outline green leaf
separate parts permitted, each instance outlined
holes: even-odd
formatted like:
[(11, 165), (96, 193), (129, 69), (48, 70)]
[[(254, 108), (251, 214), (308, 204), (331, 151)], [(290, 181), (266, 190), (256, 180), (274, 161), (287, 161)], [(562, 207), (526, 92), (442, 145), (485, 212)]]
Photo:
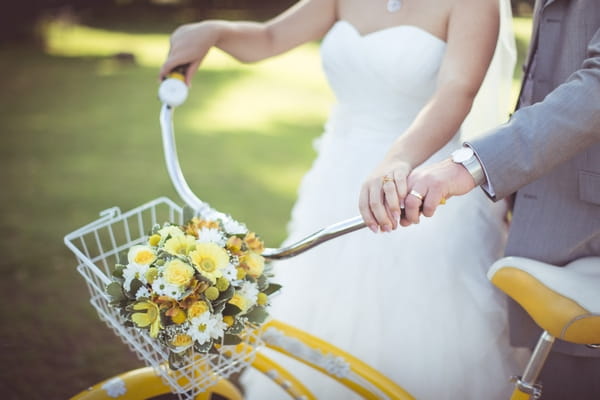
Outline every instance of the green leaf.
[(143, 282), (136, 278), (135, 278), (131, 281), (130, 285), (130, 289), (128, 293), (129, 297), (131, 298), (135, 298), (135, 296), (138, 290), (144, 285)]
[(270, 295), (274, 293), (282, 288), (282, 285), (274, 283), (270, 283), (268, 287), (262, 292), (266, 294), (266, 295)]
[(218, 313), (222, 313), (226, 306), (226, 303), (221, 303), (219, 304), (215, 304), (214, 303), (212, 312), (213, 314)]
[(223, 315), (235, 316), (236, 315), (240, 313), (241, 313), (242, 310), (240, 308), (233, 304), (229, 303), (227, 303), (224, 310), (223, 311)]
[(232, 326), (227, 329), (227, 333), (229, 334), (236, 335), (241, 333), (244, 329), (245, 328), (244, 323), (238, 320), (236, 320)]
[(262, 307), (258, 306), (256, 306), (250, 310), (251, 311), (246, 314), (246, 316), (250, 322), (259, 325), (263, 323), (267, 318), (269, 315), (267, 311)]
[(111, 282), (108, 286), (107, 284), (106, 290), (107, 294), (111, 297), (111, 301), (114, 302), (120, 302), (127, 299), (120, 283), (116, 282)]
[(228, 301), (232, 298), (235, 293), (235, 288), (231, 284), (226, 290), (220, 293), (218, 298), (212, 304), (216, 305), (227, 302)]
[(208, 340), (208, 341), (204, 343), (201, 345), (197, 342), (195, 342), (194, 347), (195, 351), (199, 352), (200, 353), (207, 353), (211, 349), (213, 345), (213, 341), (212, 340)]
[(125, 265), (120, 264), (116, 264), (112, 272), (113, 277), (118, 278), (123, 278), (123, 272), (126, 267)]
[(257, 279), (257, 284), (259, 291), (264, 291), (269, 285), (267, 278), (264, 274), (262, 275), (260, 275)]
[(223, 345), (236, 345), (242, 342), (242, 340), (239, 336), (230, 334), (225, 334), (223, 338)]

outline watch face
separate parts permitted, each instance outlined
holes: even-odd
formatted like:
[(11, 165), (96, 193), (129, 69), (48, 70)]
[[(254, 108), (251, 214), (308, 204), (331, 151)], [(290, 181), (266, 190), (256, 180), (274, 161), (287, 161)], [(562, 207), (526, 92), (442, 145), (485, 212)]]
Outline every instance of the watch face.
[(472, 157), (474, 153), (472, 149), (469, 147), (462, 147), (452, 153), (452, 160), (457, 163), (462, 163), (466, 161)]

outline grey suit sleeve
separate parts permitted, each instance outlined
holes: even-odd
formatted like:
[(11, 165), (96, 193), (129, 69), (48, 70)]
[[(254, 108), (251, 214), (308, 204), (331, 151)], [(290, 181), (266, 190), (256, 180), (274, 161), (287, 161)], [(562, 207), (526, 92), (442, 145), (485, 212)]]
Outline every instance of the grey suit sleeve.
[(468, 143), (475, 151), (486, 172), (488, 183), (493, 189), (493, 193), (488, 193), (493, 200), (501, 199), (509, 195), (548, 172), (558, 165), (594, 144), (600, 141), (600, 29), (593, 36), (588, 47), (587, 56), (580, 69), (574, 73), (562, 84), (549, 93), (544, 100), (515, 112), (509, 122)]

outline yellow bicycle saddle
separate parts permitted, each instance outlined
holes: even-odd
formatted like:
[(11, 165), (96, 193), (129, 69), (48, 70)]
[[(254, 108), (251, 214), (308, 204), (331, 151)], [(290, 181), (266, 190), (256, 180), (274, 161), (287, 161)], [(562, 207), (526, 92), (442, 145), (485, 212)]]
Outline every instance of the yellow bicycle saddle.
[(494, 263), (488, 272), (488, 277), (492, 283), (520, 304), (540, 327), (555, 337), (570, 342), (581, 344), (600, 344), (600, 257), (588, 257), (576, 260), (563, 267), (553, 265), (521, 257), (505, 257)]

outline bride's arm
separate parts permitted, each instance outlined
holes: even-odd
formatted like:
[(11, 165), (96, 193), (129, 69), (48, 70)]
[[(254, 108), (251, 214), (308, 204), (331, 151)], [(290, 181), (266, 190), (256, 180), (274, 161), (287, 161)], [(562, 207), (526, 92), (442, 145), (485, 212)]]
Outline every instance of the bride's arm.
[[(362, 186), (359, 201), (359, 209), (368, 227), (374, 231), (381, 230), (388, 231), (396, 228), (400, 212), (400, 204), (407, 195), (406, 178), (410, 171), (422, 163), (443, 146), (455, 135), (469, 111), (489, 65), (495, 49), (499, 26), (498, 0), (457, 0), (453, 6), (448, 19), (446, 52), (438, 74), (437, 89), (409, 127), (394, 143), (382, 161)], [(394, 181), (383, 182), (383, 176), (392, 177)]]
[(275, 18), (263, 23), (244, 21), (233, 22), (220, 20), (209, 20), (196, 23), (183, 25), (175, 30), (171, 37), (171, 44), (168, 56), (160, 71), (160, 79), (164, 78), (171, 70), (180, 65), (190, 64), (186, 74), (186, 83), (190, 83), (192, 76), (211, 47), (215, 46), (242, 62), (255, 62), (284, 52), (304, 43), (321, 38), (336, 20), (336, 0), (302, 0)]

